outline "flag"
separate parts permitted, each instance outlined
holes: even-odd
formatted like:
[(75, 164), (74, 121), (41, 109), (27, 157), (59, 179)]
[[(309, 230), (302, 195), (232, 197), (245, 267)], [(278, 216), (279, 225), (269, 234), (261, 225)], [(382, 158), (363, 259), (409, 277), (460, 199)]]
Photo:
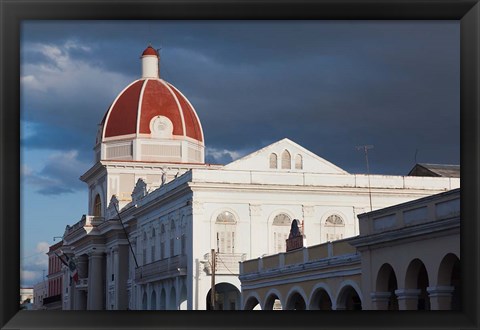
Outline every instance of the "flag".
[(75, 263), (73, 259), (68, 257), (66, 254), (61, 254), (65, 256), (66, 260), (66, 261), (59, 255), (55, 252), (54, 252), (60, 260), (65, 266), (67, 266), (71, 273), (70, 277), (72, 280), (72, 277), (76, 284), (77, 283), (79, 278), (78, 273), (78, 271)]
[(75, 263), (73, 259), (74, 258), (68, 258), (70, 257), (66, 256), (67, 257), (68, 267), (71, 273), (71, 276), (75, 282), (76, 283), (77, 283), (79, 278), (78, 273), (78, 271)]

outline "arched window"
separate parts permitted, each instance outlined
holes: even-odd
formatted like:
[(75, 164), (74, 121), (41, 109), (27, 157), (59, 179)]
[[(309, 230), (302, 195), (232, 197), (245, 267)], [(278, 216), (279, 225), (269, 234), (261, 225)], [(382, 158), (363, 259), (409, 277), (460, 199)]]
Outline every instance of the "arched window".
[(97, 216), (100, 217), (101, 215), (101, 208), (102, 208), (100, 196), (101, 195), (97, 194), (94, 201), (93, 216)]
[(269, 167), (272, 169), (277, 169), (277, 158), (278, 158), (276, 154), (275, 153), (271, 153), (273, 154), (270, 154), (269, 161)]
[(325, 236), (324, 237), (324, 241), (332, 241), (342, 239), (344, 238), (345, 230), (345, 225), (344, 221), (341, 216), (340, 216), (336, 214), (332, 214), (325, 220), (324, 229)]
[(279, 213), (281, 214), (276, 215), (273, 221), (272, 226), (273, 233), (274, 253), (286, 252), (286, 238), (287, 240), (289, 235), (291, 224), (291, 217), (284, 213)]
[(235, 217), (231, 212), (227, 211), (223, 211), (217, 216), (215, 226), (216, 232), (217, 252), (222, 253), (234, 253), (235, 247), (235, 237), (236, 221)]
[(281, 164), (281, 168), (284, 169), (291, 169), (291, 156), (288, 150), (284, 150), (282, 154)]
[(295, 169), (303, 169), (303, 159), (301, 155), (299, 154), (298, 153), (295, 157)]

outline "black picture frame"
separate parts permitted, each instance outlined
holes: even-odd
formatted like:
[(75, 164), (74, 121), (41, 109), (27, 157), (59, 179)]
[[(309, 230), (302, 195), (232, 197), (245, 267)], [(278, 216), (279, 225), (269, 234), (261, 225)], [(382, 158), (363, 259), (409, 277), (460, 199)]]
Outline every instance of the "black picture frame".
[[(0, 0), (1, 43), (0, 182), (0, 233), (1, 237), (0, 246), (0, 325), (5, 329), (185, 329), (239, 328), (268, 329), (312, 328), (319, 329), (363, 328), (370, 329), (478, 329), (479, 265), (479, 182), (480, 156), (479, 152), (480, 130), (480, 5), (477, 0), (345, 0), (259, 0), (225, 0), (221, 1), (203, 0), (106, 1)], [(357, 19), (403, 20), (408, 19), (447, 20), (461, 20), (461, 92), (460, 96), (461, 136), (461, 219), (462, 312), (380, 312), (372, 311), (350, 312), (341, 311), (321, 312), (272, 311), (254, 312), (247, 311), (221, 312), (191, 311), (182, 312), (112, 311), (20, 311), (18, 302), (20, 282), (20, 140), (20, 27), (22, 20), (39, 20), (54, 19), (70, 20), (91, 19)]]

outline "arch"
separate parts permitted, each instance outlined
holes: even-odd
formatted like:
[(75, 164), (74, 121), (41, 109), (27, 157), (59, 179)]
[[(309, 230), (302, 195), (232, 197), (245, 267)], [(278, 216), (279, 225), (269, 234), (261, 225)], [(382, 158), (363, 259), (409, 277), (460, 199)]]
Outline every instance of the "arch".
[(273, 153), (271, 153), (269, 157), (269, 168), (272, 169), (277, 169), (278, 167), (278, 158), (277, 154)]
[(220, 282), (215, 285), (215, 305), (212, 309), (211, 298), (211, 288), (208, 292), (206, 296), (206, 305), (208, 310), (214, 309), (217, 310), (235, 310), (240, 309), (240, 296), (241, 298), (240, 290), (234, 285), (230, 283), (224, 282)]
[(377, 274), (376, 285), (376, 292), (389, 292), (390, 294), (387, 306), (386, 307), (387, 310), (397, 310), (399, 309), (397, 296), (394, 291), (398, 289), (398, 284), (395, 272), (392, 266), (388, 263), (384, 263), (380, 268)]
[(437, 284), (440, 285), (450, 285), (451, 283), (451, 274), (454, 269), (455, 265), (460, 261), (458, 257), (455, 254), (451, 253), (447, 253), (442, 259), (439, 265), (439, 267), (437, 277)]
[(295, 157), (295, 169), (301, 169), (299, 170), (303, 169), (303, 159), (302, 155), (298, 154)]
[(460, 259), (456, 255), (452, 253), (447, 253), (444, 257), (440, 263), (438, 271), (437, 280), (437, 286), (449, 286), (453, 287), (453, 290), (451, 298), (450, 307), (451, 310), (461, 310), (461, 274)]
[(417, 310), (430, 310), (430, 303), (427, 291), (427, 287), (429, 286), (429, 280), (428, 273), (424, 264), (420, 259), (416, 258), (417, 259), (412, 260), (407, 268), (405, 279), (405, 289), (416, 289), (420, 290), (417, 302)]
[(249, 295), (244, 305), (244, 310), (261, 310), (260, 300), (257, 294), (254, 292)]
[(277, 290), (275, 289), (271, 289), (271, 290), (267, 292), (265, 301), (263, 306), (263, 310), (282, 310), (283, 306), (282, 301), (283, 301), (281, 293)]
[(142, 299), (142, 309), (144, 310), (148, 310), (147, 294), (146, 291), (144, 291)]
[(291, 169), (291, 155), (289, 151), (285, 149), (282, 153), (281, 164), (281, 168), (284, 169)]
[(155, 290), (153, 290), (151, 294), (150, 310), (156, 310), (157, 307), (156, 302), (157, 299)]
[(336, 310), (362, 310), (362, 300), (361, 291), (359, 287), (356, 282), (349, 280), (345, 280), (347, 281), (342, 282), (336, 301)]
[(94, 201), (93, 212), (93, 216), (97, 217), (101, 217), (102, 215), (102, 203), (101, 199), (100, 194), (97, 193), (95, 196)]
[(166, 293), (165, 288), (162, 288), (160, 296), (160, 300), (159, 309), (162, 310), (166, 310)]
[(285, 310), (306, 310), (306, 300), (307, 302), (306, 296), (303, 290), (299, 287), (293, 287), (289, 292), (287, 295)]
[(330, 289), (327, 284), (322, 283), (318, 283), (320, 284), (315, 285), (310, 296), (310, 300), (308, 305), (310, 310), (332, 310), (333, 306), (332, 301), (333, 296)]
[(234, 213), (229, 210), (224, 209), (218, 213), (215, 219), (215, 232), (216, 248), (218, 253), (235, 253), (235, 243), (236, 229), (237, 219)]
[(170, 292), (170, 294), (168, 304), (168, 310), (177, 310), (176, 294), (176, 290), (174, 286), (172, 286)]

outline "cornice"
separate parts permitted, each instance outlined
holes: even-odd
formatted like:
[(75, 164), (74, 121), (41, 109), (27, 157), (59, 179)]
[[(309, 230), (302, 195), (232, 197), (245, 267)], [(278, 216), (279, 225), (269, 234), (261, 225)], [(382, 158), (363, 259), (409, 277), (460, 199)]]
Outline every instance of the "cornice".
[(421, 239), (421, 236), (433, 236), (435, 237), (447, 235), (453, 231), (460, 232), (460, 219), (458, 216), (452, 218), (444, 219), (402, 228), (392, 230), (370, 235), (359, 236), (349, 239), (349, 243), (358, 249), (363, 249), (373, 247), (378, 247), (384, 244), (391, 246), (397, 244), (402, 244), (398, 241), (412, 240), (410, 241)]

